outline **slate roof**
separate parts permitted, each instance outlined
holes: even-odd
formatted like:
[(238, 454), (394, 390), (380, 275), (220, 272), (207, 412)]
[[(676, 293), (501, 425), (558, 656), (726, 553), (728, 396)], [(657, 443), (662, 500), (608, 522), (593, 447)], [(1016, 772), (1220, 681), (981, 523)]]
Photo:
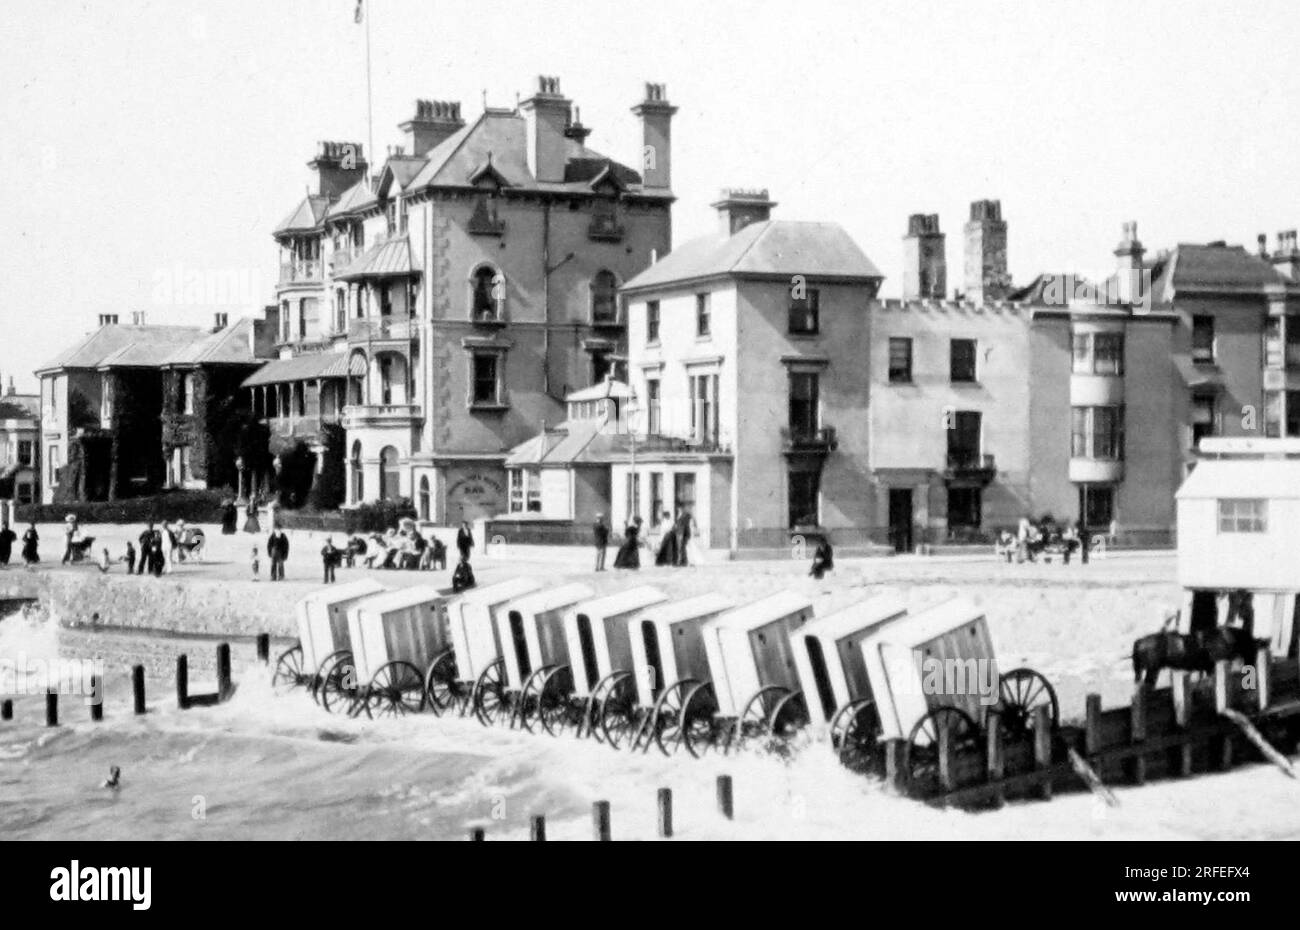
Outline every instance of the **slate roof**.
[(320, 352), (269, 361), (246, 379), (240, 387), (252, 387), (260, 385), (326, 378), (342, 378), (348, 375), (348, 354), (341, 352)]
[(532, 190), (591, 192), (591, 183), (608, 168), (630, 192), (672, 197), (668, 191), (642, 191), (641, 176), (635, 171), (587, 147), (576, 139), (565, 139), (566, 151), (565, 180), (560, 182), (538, 182), (527, 166), (527, 126), (525, 118), (514, 111), (489, 108), (475, 121), (457, 131), (429, 152), (424, 165), (408, 186), (412, 190), (430, 186), (470, 187), (473, 177), (491, 160), (492, 167), (513, 188)]
[(1239, 246), (1189, 244), (1184, 242), (1150, 266), (1154, 299), (1158, 302), (1170, 302), (1181, 292), (1227, 291), (1244, 292), (1261, 292), (1267, 286), (1288, 284), (1288, 279), (1273, 268), (1267, 261)]
[(882, 274), (838, 223), (769, 220), (750, 224), (733, 235), (714, 234), (687, 242), (626, 283), (623, 290), (630, 291), (726, 275), (756, 275), (789, 276), (801, 274), (811, 278), (837, 278), (860, 281), (881, 280)]
[(39, 420), (40, 400), (38, 395), (11, 394), (0, 397), (0, 421), (11, 420)]
[(321, 195), (309, 195), (274, 229), (274, 234), (278, 234), (315, 229), (321, 222), (329, 205), (329, 198)]
[(377, 198), (371, 189), (367, 180), (363, 179), (343, 193), (336, 202), (329, 207), (326, 213), (326, 218), (331, 218), (361, 211), (376, 204)]
[(413, 266), (408, 236), (403, 235), (386, 239), (367, 250), (344, 271), (336, 274), (336, 278), (343, 280), (365, 276), (385, 276), (411, 274)]
[(133, 366), (161, 366), (170, 356), (206, 334), (203, 329), (195, 327), (159, 325), (107, 325), (99, 328), (48, 362), (36, 369), (36, 374), (61, 369), (92, 369), (104, 367), (108, 363)]
[(258, 364), (261, 360), (255, 358), (250, 347), (250, 335), (256, 323), (252, 318), (243, 318), (217, 332), (195, 340), (172, 354), (164, 363), (170, 366), (180, 366), (214, 364)]

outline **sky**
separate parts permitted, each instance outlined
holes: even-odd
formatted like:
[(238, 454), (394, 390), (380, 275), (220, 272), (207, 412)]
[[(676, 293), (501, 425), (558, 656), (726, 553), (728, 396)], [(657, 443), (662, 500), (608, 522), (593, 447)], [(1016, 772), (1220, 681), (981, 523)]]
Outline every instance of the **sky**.
[[(1256, 234), (1300, 227), (1300, 128), (1292, 85), (1300, 48), (1300, 20), (1288, 2), (881, 2), (877, 0), (535, 1), (365, 0), (371, 38), (374, 143), (381, 152), (402, 141), (396, 125), (412, 115), (416, 98), (461, 101), (465, 117), (529, 96), (538, 74), (556, 75), (593, 132), (588, 145), (629, 165), (638, 165), (639, 129), (630, 111), (648, 81), (663, 83), (678, 112), (673, 127), (674, 239), (678, 243), (716, 228), (711, 203), (722, 187), (768, 187), (779, 218), (840, 222), (885, 274), (884, 297), (900, 294), (903, 233), (910, 213), (938, 213), (948, 240), (949, 287), (961, 286), (962, 229), (972, 200), (1001, 199), (1013, 280), (1023, 284), (1042, 271), (1106, 274), (1124, 222), (1133, 220), (1148, 251), (1217, 238), (1254, 247)], [(209, 325), (216, 310), (240, 317), (272, 300), (278, 254), (270, 233), (304, 195), (317, 139), (367, 141), (365, 26), (354, 23), (355, 0), (117, 0), (8, 3), (0, 27), (0, 171), (8, 214), (0, 226), (0, 270), (9, 295), (0, 305), (0, 379), (34, 391), (33, 369), (94, 328), (100, 313), (146, 312), (148, 322)]]

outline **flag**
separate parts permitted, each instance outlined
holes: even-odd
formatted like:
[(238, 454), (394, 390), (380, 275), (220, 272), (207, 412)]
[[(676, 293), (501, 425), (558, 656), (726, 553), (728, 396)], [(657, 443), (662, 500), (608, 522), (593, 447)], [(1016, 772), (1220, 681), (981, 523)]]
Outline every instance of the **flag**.
[(357, 0), (354, 17), (354, 22), (359, 24), (363, 22), (363, 8), (364, 0)]

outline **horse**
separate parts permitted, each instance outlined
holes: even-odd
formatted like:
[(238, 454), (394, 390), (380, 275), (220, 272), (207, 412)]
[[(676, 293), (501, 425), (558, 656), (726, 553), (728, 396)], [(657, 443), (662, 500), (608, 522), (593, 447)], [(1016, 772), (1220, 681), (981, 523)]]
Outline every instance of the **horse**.
[(202, 561), (205, 547), (205, 535), (202, 529), (195, 528), (186, 531), (187, 539), (182, 539), (176, 543), (181, 560)]
[(1165, 668), (1206, 673), (1212, 672), (1217, 662), (1223, 660), (1241, 659), (1243, 663), (1252, 664), (1256, 661), (1258, 650), (1266, 641), (1254, 638), (1249, 631), (1236, 627), (1217, 627), (1203, 634), (1185, 634), (1169, 629), (1140, 637), (1133, 642), (1132, 662), (1136, 684), (1145, 681), (1147, 687), (1154, 687), (1160, 671)]

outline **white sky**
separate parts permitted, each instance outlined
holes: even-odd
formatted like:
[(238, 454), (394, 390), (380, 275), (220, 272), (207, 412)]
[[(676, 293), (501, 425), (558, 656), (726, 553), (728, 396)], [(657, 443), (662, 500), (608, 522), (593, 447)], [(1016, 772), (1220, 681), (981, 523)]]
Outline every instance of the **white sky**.
[[(1147, 249), (1221, 238), (1253, 247), (1255, 234), (1300, 226), (1295, 75), (1300, 24), (1292, 3), (1153, 2), (1049, 3), (661, 0), (540, 1), (366, 0), (372, 28), (375, 146), (401, 142), (395, 125), (411, 115), (415, 97), (458, 100), (470, 120), (482, 105), (509, 106), (543, 73), (556, 75), (594, 132), (588, 144), (635, 167), (639, 132), (630, 111), (647, 80), (663, 82), (679, 111), (673, 128), (676, 242), (714, 228), (710, 202), (722, 186), (767, 186), (783, 218), (842, 222), (886, 276), (885, 297), (899, 294), (902, 237), (909, 212), (938, 212), (948, 237), (949, 287), (961, 285), (961, 229), (972, 199), (1002, 199), (1013, 278), (1023, 283), (1040, 271), (1107, 272), (1122, 222), (1135, 218)], [(0, 266), (7, 297), (0, 305), (0, 374), (34, 390), (32, 368), (93, 327), (100, 312), (147, 311), (149, 322), (209, 323), (214, 309), (248, 313), (272, 297), (277, 252), (269, 233), (303, 195), (317, 139), (367, 139), (363, 27), (353, 23), (354, 0), (223, 0), (219, 3), (43, 0), (7, 6), (0, 23), (0, 166), (8, 215), (0, 226)], [(156, 275), (181, 271), (237, 275), (252, 288), (252, 303), (219, 308), (156, 299)]]

